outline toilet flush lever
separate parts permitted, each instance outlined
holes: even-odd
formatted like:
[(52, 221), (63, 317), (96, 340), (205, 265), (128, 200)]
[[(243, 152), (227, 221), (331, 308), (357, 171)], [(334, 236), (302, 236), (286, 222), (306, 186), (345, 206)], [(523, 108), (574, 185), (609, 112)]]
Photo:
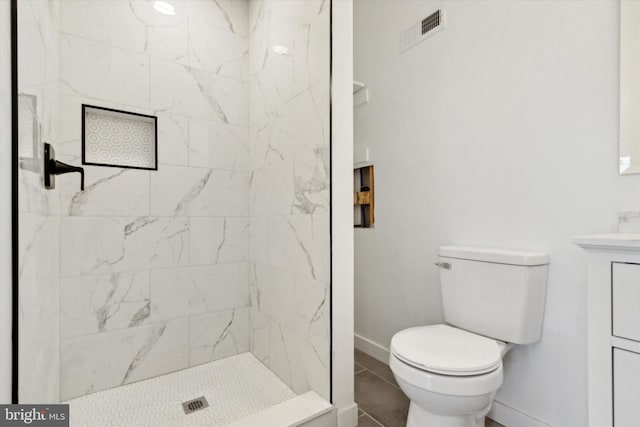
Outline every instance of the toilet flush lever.
[(451, 264), (447, 262), (436, 262), (435, 265), (441, 268), (447, 269), (451, 269)]

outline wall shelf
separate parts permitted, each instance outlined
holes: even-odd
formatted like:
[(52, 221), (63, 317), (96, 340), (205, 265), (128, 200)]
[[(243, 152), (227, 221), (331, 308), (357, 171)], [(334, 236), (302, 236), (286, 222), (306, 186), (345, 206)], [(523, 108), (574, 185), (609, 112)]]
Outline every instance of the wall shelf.
[(358, 81), (353, 80), (353, 85), (354, 107), (364, 104), (369, 102), (369, 90), (366, 84)]
[(354, 227), (364, 228), (368, 228), (373, 226), (375, 220), (374, 209), (374, 169), (373, 165), (370, 165), (362, 167), (354, 168)]
[(366, 88), (366, 86), (364, 83), (353, 80), (353, 92), (354, 94)]

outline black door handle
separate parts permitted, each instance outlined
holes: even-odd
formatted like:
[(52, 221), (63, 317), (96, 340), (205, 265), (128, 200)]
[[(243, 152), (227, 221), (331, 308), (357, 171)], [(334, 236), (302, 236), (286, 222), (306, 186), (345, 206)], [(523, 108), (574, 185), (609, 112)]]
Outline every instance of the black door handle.
[(44, 185), (46, 189), (55, 189), (55, 175), (59, 175), (69, 173), (76, 172), (81, 174), (81, 191), (84, 191), (84, 170), (82, 167), (74, 166), (55, 160), (55, 149), (49, 144), (44, 142), (44, 151), (43, 155), (44, 161)]

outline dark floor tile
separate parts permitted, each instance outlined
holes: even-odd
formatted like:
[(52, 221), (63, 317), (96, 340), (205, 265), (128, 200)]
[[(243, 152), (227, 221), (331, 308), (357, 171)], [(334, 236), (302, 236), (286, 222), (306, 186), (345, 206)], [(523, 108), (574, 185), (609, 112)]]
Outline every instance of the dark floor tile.
[(366, 414), (359, 417), (357, 427), (380, 427), (380, 424), (367, 415)]
[(388, 381), (397, 386), (394, 376), (388, 365), (383, 363), (369, 355), (359, 350), (355, 349), (354, 357), (357, 364), (361, 365), (372, 372)]
[(354, 374), (356, 374), (360, 372), (365, 369), (363, 366), (357, 363), (354, 363)]
[(485, 423), (485, 427), (506, 427), (488, 418), (486, 418)]
[(355, 375), (355, 401), (366, 413), (386, 427), (405, 427), (408, 409), (409, 405), (409, 401), (403, 392), (378, 376), (367, 370)]

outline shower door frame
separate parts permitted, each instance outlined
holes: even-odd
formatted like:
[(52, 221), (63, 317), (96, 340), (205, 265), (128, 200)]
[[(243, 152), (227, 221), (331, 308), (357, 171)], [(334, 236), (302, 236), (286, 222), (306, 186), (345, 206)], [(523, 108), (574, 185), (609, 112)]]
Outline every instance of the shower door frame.
[(12, 383), (11, 388), (12, 404), (18, 404), (18, 386), (19, 382), (18, 369), (19, 332), (18, 328), (19, 314), (19, 279), (18, 274), (19, 270), (18, 257), (18, 226), (19, 222), (18, 207), (18, 55), (17, 32), (17, 0), (10, 0), (11, 40), (11, 134), (11, 154), (12, 158), (11, 177), (11, 206), (12, 230), (11, 234), (12, 258), (11, 314), (12, 318), (11, 327), (12, 344), (11, 355)]
[[(18, 148), (19, 141), (18, 128), (18, 27), (18, 0), (10, 0), (10, 13), (11, 87), (11, 236), (11, 348), (11, 403), (16, 404), (20, 403), (19, 398), (19, 268), (19, 195), (18, 175), (19, 171)], [(333, 157), (334, 153), (333, 140), (334, 129), (333, 124), (333, 99), (334, 83), (333, 68), (335, 64), (333, 59), (334, 43), (333, 25), (334, 0), (329, 0), (330, 27), (329, 36), (330, 73), (329, 86), (330, 97), (329, 108), (329, 166), (331, 173), (329, 183), (330, 192), (329, 215), (329, 236), (331, 244), (329, 248), (330, 277), (329, 290), (329, 299), (330, 303), (329, 312), (329, 402), (335, 404), (335, 388), (342, 383), (334, 378), (334, 358), (336, 349), (341, 355), (345, 352), (344, 339), (337, 339), (341, 342), (334, 343), (334, 317), (336, 313), (333, 306), (334, 298), (334, 267), (333, 262), (334, 222), (338, 223), (338, 228), (345, 229), (342, 214), (338, 220), (334, 215), (334, 185), (333, 181), (334, 171)], [(340, 317), (344, 317), (345, 313), (340, 312)], [(343, 276), (342, 267), (339, 275)], [(347, 402), (354, 399), (347, 398)], [(346, 280), (345, 276), (339, 278)], [(352, 362), (348, 365), (353, 366)]]

